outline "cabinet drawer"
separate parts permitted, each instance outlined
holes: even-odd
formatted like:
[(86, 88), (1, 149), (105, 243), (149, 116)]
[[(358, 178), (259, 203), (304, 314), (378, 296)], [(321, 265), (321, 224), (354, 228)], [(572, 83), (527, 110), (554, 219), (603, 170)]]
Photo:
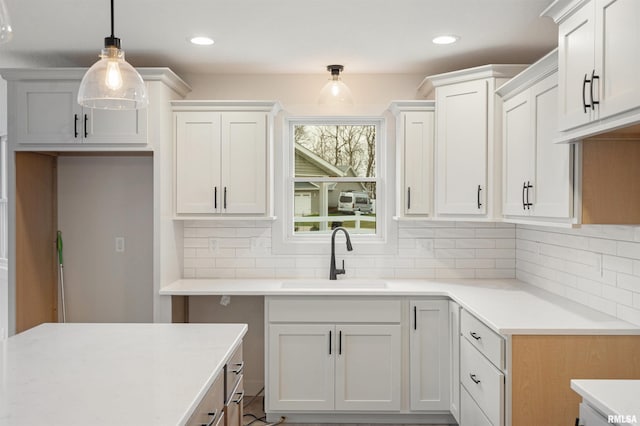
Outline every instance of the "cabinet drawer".
[(493, 426), (489, 420), (469, 394), (462, 386), (460, 394), (461, 399), (460, 406), (460, 425), (465, 426)]
[(595, 410), (585, 402), (582, 402), (579, 407), (580, 425), (583, 426), (606, 426), (612, 424), (607, 421), (607, 418)]
[(461, 342), (461, 358), (460, 377), (461, 383), (476, 402), (480, 408), (486, 415), (493, 425), (498, 426), (503, 424), (504, 412), (504, 375), (497, 369), (477, 350), (464, 338)]
[(309, 298), (285, 297), (287, 298), (268, 298), (267, 303), (269, 322), (309, 322), (342, 323), (355, 322), (362, 323), (366, 322), (387, 323), (401, 323), (401, 303), (399, 299), (358, 299), (346, 297), (326, 298), (313, 297)]
[(243, 378), (241, 374), (238, 383), (229, 397), (229, 401), (225, 404), (225, 426), (242, 426), (244, 395)]
[(504, 339), (476, 318), (463, 309), (461, 319), (461, 334), (496, 366), (503, 371), (505, 367), (504, 356)]
[(224, 396), (224, 381), (223, 374), (219, 374), (207, 392), (186, 424), (189, 426), (197, 426), (209, 424), (217, 424), (223, 416)]
[(225, 366), (225, 387), (224, 402), (227, 403), (233, 397), (232, 392), (237, 386), (243, 374), (244, 366), (242, 349), (242, 345), (240, 345), (233, 354)]

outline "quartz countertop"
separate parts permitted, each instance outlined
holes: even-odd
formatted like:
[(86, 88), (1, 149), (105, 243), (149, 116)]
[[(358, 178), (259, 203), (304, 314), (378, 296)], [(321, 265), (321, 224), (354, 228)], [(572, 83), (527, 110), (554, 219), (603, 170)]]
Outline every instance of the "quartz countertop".
[(629, 416), (635, 416), (636, 422), (640, 420), (640, 380), (571, 380), (571, 388), (575, 391), (594, 408), (600, 412), (607, 419), (609, 415), (620, 416), (625, 419)]
[(186, 422), (247, 331), (246, 324), (44, 324), (0, 342), (0, 425), (23, 426), (41, 424), (66, 426), (79, 425), (180, 425)]
[(370, 281), (384, 283), (384, 288), (370, 288), (359, 286), (368, 280), (341, 280), (345, 287), (340, 287), (340, 280), (331, 282), (331, 288), (322, 288), (322, 280), (306, 280), (319, 283), (317, 287), (297, 288), (291, 284), (300, 283), (304, 284), (305, 280), (261, 279), (181, 279), (161, 289), (160, 295), (200, 296), (204, 295), (255, 296), (363, 296), (448, 297), (460, 304), (464, 309), (477, 316), (495, 331), (503, 335), (524, 334), (631, 334), (640, 335), (640, 326), (623, 321), (585, 306), (513, 279), (409, 280), (386, 280), (374, 279)]

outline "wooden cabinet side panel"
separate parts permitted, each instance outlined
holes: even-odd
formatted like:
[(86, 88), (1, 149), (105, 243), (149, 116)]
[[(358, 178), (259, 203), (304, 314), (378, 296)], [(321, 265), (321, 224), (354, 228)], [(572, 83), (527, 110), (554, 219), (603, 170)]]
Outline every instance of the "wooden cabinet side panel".
[(636, 140), (623, 141), (601, 140), (583, 141), (582, 152), (582, 224), (640, 224), (640, 170), (637, 166), (640, 162), (640, 143)]
[(510, 373), (512, 386), (512, 415), (511, 424), (519, 426), (562, 425), (574, 424), (580, 401), (579, 395), (570, 389), (570, 379), (640, 379), (640, 336), (512, 336), (512, 369)]

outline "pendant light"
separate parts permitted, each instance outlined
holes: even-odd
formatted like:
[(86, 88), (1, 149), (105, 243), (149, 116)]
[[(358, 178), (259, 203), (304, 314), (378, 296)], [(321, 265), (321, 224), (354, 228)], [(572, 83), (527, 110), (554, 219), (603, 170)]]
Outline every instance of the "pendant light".
[(0, 44), (6, 43), (10, 41), (13, 34), (9, 16), (7, 8), (4, 0), (0, 0)]
[(331, 72), (331, 78), (320, 91), (319, 102), (321, 104), (333, 105), (338, 104), (353, 104), (353, 98), (350, 90), (342, 80), (339, 75), (345, 68), (341, 65), (328, 65), (326, 70)]
[(111, 0), (111, 35), (105, 38), (104, 48), (99, 56), (100, 60), (91, 67), (85, 74), (80, 85), (78, 96), (78, 103), (85, 107), (92, 108), (122, 110), (142, 109), (148, 106), (148, 97), (145, 83), (140, 75), (124, 58), (124, 52), (120, 48), (120, 39), (114, 36), (114, 0)]

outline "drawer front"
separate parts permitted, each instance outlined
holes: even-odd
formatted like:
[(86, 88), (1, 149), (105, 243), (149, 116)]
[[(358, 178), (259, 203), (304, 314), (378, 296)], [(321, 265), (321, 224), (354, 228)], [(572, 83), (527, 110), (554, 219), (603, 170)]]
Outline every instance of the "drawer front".
[(463, 339), (461, 342), (461, 364), (460, 377), (461, 383), (476, 402), (480, 408), (486, 415), (493, 425), (498, 426), (503, 425), (504, 411), (504, 375), (494, 366), (477, 350), (467, 341)]
[(461, 319), (461, 334), (496, 366), (503, 371), (505, 367), (504, 347), (505, 347), (504, 339), (476, 318), (463, 309)]
[(223, 374), (219, 374), (199, 404), (191, 417), (186, 424), (190, 426), (214, 424), (218, 423), (223, 416), (224, 398), (224, 381)]
[(489, 420), (469, 394), (462, 386), (460, 394), (460, 426), (493, 426)]
[(376, 298), (368, 299), (344, 297), (321, 297), (306, 298), (302, 297), (274, 297), (267, 298), (268, 322), (310, 322), (339, 323), (360, 322), (401, 323), (401, 301), (397, 299), (390, 299)]
[(240, 376), (237, 386), (233, 391), (225, 407), (225, 426), (242, 426), (243, 413), (244, 395), (243, 378)]
[(227, 403), (232, 396), (232, 392), (237, 386), (243, 374), (244, 367), (242, 345), (240, 345), (233, 354), (225, 366), (225, 387), (224, 402)]
[(585, 426), (604, 426), (611, 425), (605, 417), (591, 407), (585, 402), (582, 402), (579, 407), (580, 425)]

